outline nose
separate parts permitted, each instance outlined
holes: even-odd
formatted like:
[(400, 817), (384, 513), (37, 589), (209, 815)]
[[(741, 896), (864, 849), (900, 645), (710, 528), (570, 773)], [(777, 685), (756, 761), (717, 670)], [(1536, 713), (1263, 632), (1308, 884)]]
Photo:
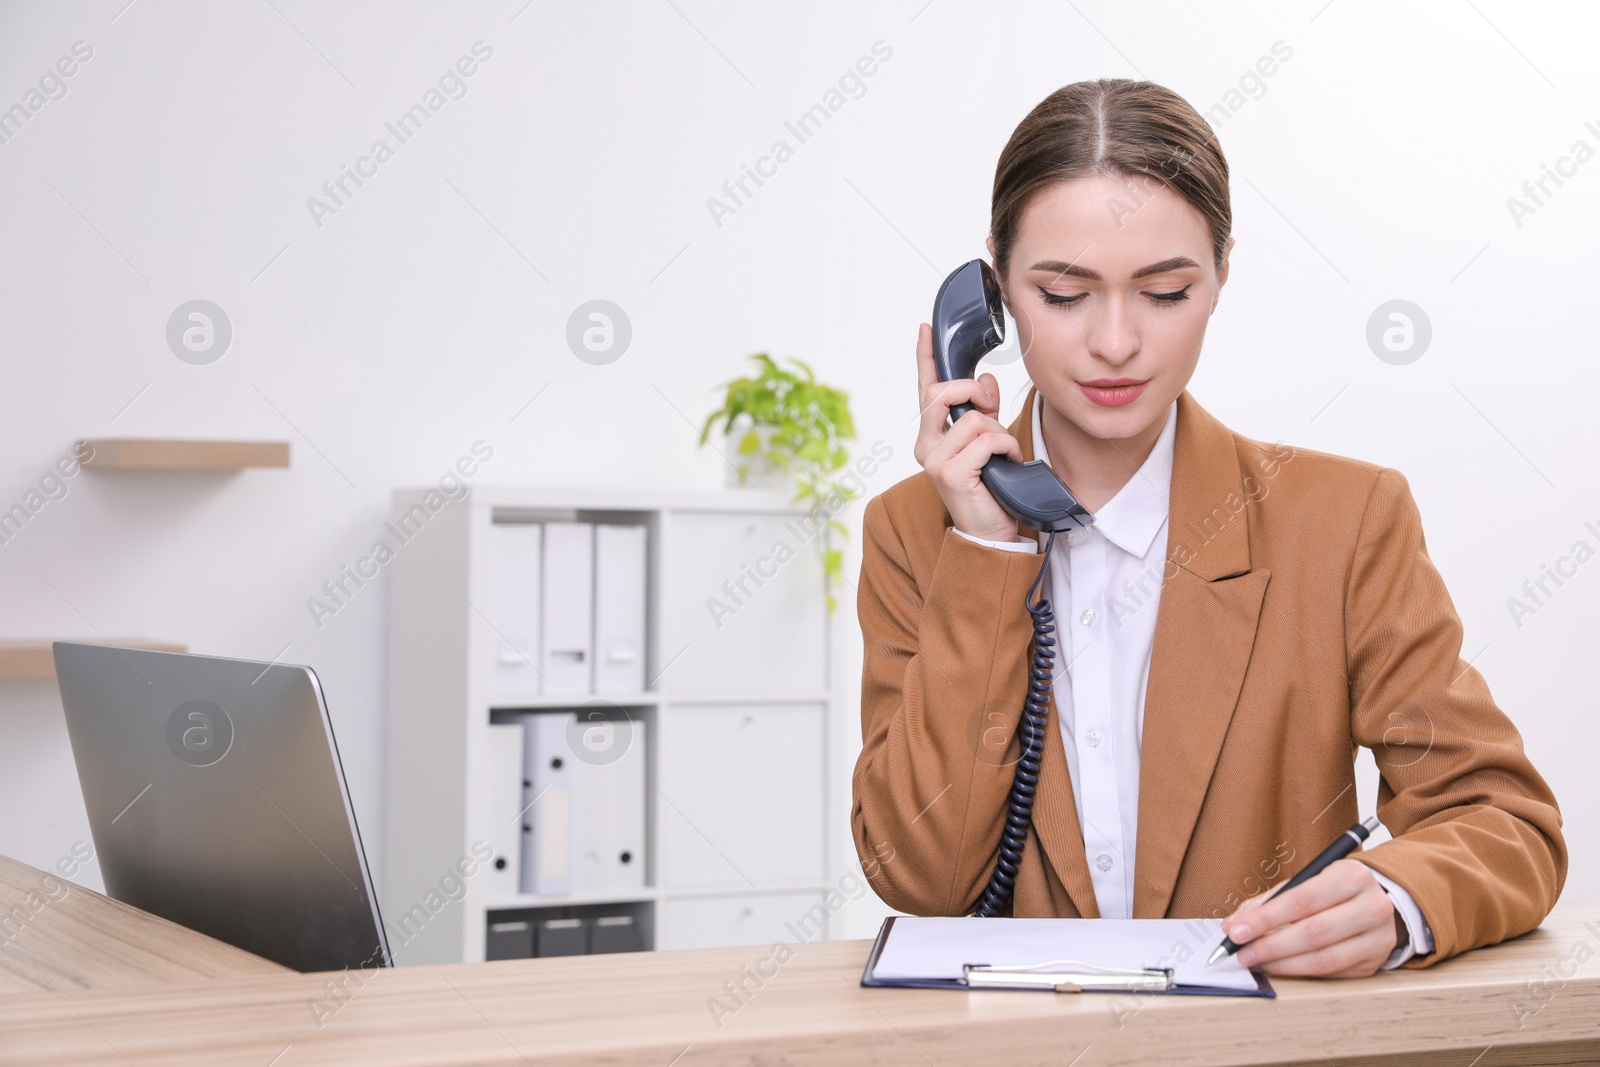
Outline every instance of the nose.
[(1133, 316), (1122, 300), (1101, 301), (1092, 311), (1086, 340), (1090, 353), (1100, 360), (1114, 367), (1122, 365), (1139, 352), (1140, 343)]

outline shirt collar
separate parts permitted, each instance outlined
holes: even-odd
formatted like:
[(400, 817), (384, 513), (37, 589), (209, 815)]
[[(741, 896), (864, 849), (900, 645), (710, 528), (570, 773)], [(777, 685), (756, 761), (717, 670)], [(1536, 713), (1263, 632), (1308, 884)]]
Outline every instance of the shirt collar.
[[(1164, 425), (1149, 455), (1138, 470), (1111, 500), (1094, 513), (1094, 523), (1089, 529), (1097, 529), (1111, 542), (1137, 558), (1143, 558), (1148, 552), (1153, 540), (1168, 519), (1176, 424), (1177, 404), (1175, 400), (1169, 408)], [(1033, 455), (1049, 464), (1042, 431), (1042, 394), (1035, 390), (1032, 418)]]

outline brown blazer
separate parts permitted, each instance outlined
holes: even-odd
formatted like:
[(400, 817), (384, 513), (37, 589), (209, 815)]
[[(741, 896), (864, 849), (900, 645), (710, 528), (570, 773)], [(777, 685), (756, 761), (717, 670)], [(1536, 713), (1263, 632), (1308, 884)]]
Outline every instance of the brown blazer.
[[(1372, 463), (1244, 438), (1211, 417), (1186, 390), (1178, 401), (1166, 558), (1145, 701), (1135, 867), (1134, 917), (1220, 917), (1302, 867), (1359, 817), (1353, 766), (1358, 744), (1372, 749), (1381, 773), (1377, 813), (1394, 839), (1353, 855), (1409, 891), (1431, 928), (1436, 949), (1403, 965), (1417, 968), (1530, 930), (1546, 917), (1564, 885), (1568, 860), (1557, 802), (1478, 672), (1460, 658), (1462, 625), (1426, 549), (1420, 517), (1403, 474)], [(896, 910), (923, 915), (970, 915), (994, 867), (1019, 744), (1016, 737), (1030, 654), (1031, 620), (1023, 601), (1041, 557), (1002, 551), (958, 537), (929, 476), (919, 471), (867, 503), (858, 608), (865, 646), (862, 686), (863, 747), (853, 777), (852, 829), (858, 853), (877, 893)], [(1055, 710), (1052, 702), (1031, 830), (1016, 880), (1013, 913), (1018, 916), (1098, 917)], [(1010, 431), (1032, 459), (1032, 391)]]

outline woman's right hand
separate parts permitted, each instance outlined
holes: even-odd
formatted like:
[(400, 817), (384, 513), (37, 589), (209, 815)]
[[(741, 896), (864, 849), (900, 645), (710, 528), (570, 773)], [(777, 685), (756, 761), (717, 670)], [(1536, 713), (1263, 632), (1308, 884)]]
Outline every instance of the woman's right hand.
[[(926, 323), (919, 325), (917, 360), (921, 418), (919, 432), (914, 451), (915, 458), (930, 476), (957, 529), (973, 537), (994, 541), (1018, 541), (1018, 522), (1002, 509), (980, 479), (982, 467), (993, 455), (1002, 455), (1020, 463), (1023, 458), (1019, 443), (998, 420), (999, 394), (997, 379), (987, 372), (974, 379), (956, 379), (940, 383), (934, 366), (932, 328)], [(949, 408), (960, 403), (971, 403), (976, 407), (949, 425)]]

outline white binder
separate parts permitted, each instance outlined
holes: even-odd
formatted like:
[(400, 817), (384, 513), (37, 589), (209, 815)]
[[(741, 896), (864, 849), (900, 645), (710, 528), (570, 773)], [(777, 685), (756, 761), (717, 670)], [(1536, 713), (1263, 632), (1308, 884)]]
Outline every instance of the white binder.
[(487, 617), (493, 631), (494, 660), (491, 683), (496, 693), (537, 693), (541, 691), (541, 585), (543, 527), (538, 524), (492, 523), (488, 535), (489, 591)]
[(593, 691), (593, 658), (594, 524), (550, 522), (544, 525), (543, 588), (543, 639), (542, 669), (545, 693), (587, 693)]
[(524, 774), (525, 746), (523, 722), (491, 724), (488, 729), (488, 749), (483, 780), (478, 783), (480, 788), (481, 836), (494, 853), (477, 878), (494, 899), (510, 898), (521, 891), (522, 808), (525, 802)]
[(594, 621), (595, 691), (603, 693), (631, 693), (645, 690), (645, 644), (647, 527), (640, 525), (596, 525), (595, 530), (595, 612)]
[(644, 887), (645, 803), (645, 722), (625, 718), (618, 712), (602, 720), (591, 708), (578, 711), (575, 724), (572, 790), (572, 883), (574, 891), (589, 893), (636, 890)]
[(524, 776), (526, 782), (522, 823), (521, 892), (546, 896), (567, 895), (571, 890), (571, 816), (574, 762), (567, 740), (569, 730), (576, 724), (573, 712), (544, 712), (525, 715)]

